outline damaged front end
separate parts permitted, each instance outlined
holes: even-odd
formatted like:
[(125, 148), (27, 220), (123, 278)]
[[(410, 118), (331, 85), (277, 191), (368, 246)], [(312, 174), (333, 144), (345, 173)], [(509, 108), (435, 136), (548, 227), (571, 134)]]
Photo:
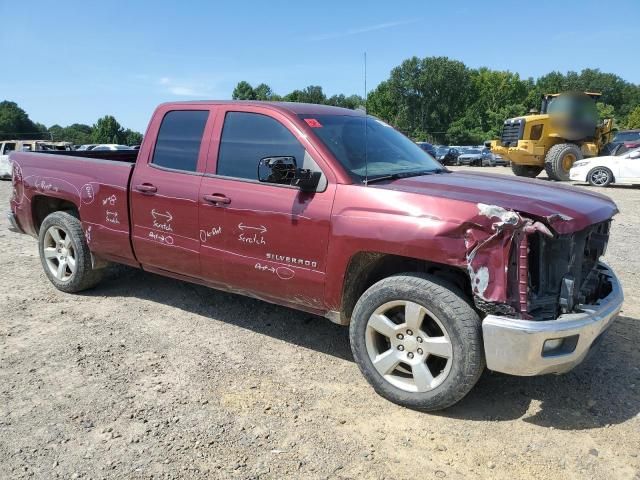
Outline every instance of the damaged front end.
[[(593, 225), (577, 232), (558, 235), (543, 223), (502, 207), (479, 203), (478, 214), (465, 231), (465, 243), (467, 247), (467, 266), (476, 307), (487, 314), (500, 315), (527, 320), (548, 320), (557, 318), (560, 314), (574, 312), (582, 304), (594, 302), (610, 293), (611, 287), (607, 278), (598, 268), (598, 260), (605, 252), (609, 234), (610, 220)], [(552, 224), (565, 220), (554, 216)]]
[(611, 220), (602, 221), (573, 232), (556, 222), (570, 222), (569, 218), (546, 218), (554, 232), (544, 224), (503, 208), (479, 204), (478, 223), (467, 230), (468, 266), (476, 307), (487, 315), (481, 320), (487, 369), (509, 374), (525, 376), (566, 372), (584, 360), (593, 347), (606, 331), (622, 307), (623, 299), (622, 289), (613, 271), (599, 260), (606, 250)]

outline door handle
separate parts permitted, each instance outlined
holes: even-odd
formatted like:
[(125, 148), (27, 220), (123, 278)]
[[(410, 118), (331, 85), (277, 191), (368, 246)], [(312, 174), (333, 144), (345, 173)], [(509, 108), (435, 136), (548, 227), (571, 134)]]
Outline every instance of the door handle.
[(157, 187), (151, 184), (147, 183), (142, 183), (144, 184), (136, 185), (134, 188), (138, 191), (144, 194), (149, 194), (147, 195), (155, 194), (157, 191)]
[(231, 199), (222, 194), (205, 194), (204, 196), (203, 194), (203, 199), (208, 202), (216, 204), (229, 204), (231, 203)]

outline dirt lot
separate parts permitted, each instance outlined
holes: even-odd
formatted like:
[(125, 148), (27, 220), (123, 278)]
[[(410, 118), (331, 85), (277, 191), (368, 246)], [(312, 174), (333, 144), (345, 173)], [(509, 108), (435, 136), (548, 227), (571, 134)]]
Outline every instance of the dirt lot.
[[(0, 222), (0, 312), (0, 478), (333, 478), (378, 479), (459, 478), (640, 479), (640, 302), (637, 295), (640, 290), (640, 188), (615, 187), (605, 190), (620, 206), (606, 257), (623, 281), (627, 298), (623, 312), (594, 357), (567, 375), (524, 379), (487, 373), (466, 400), (442, 414), (424, 414), (400, 408), (378, 397), (365, 382), (351, 358), (346, 329), (307, 314), (125, 268), (115, 268), (98, 288), (83, 295), (66, 295), (54, 289), (42, 272), (34, 239), (7, 231), (4, 215)], [(6, 207), (11, 185), (0, 182), (0, 205)], [(510, 169), (496, 167), (490, 171), (510, 175)]]

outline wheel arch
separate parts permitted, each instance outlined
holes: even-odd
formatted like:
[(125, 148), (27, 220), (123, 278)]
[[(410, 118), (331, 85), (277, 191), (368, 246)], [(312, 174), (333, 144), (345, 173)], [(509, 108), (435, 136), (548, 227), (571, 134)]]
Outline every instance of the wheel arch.
[(38, 234), (41, 224), (48, 215), (57, 211), (64, 211), (80, 219), (80, 215), (78, 207), (75, 203), (67, 199), (44, 195), (36, 195), (31, 200), (31, 211), (33, 224), (36, 235)]
[(427, 273), (441, 279), (460, 290), (467, 299), (472, 299), (471, 283), (466, 270), (450, 265), (398, 255), (379, 252), (361, 251), (352, 255), (348, 263), (344, 276), (341, 294), (340, 323), (344, 325), (349, 324), (355, 306), (358, 300), (367, 289), (380, 280), (398, 274), (411, 272), (420, 273)]

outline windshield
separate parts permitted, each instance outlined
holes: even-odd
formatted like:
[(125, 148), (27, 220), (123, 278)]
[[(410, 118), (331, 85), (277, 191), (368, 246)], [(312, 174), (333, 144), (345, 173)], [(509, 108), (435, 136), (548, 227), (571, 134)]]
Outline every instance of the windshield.
[(440, 164), (417, 145), (392, 127), (372, 116), (367, 117), (366, 124), (367, 129), (365, 134), (365, 117), (342, 115), (306, 115), (299, 115), (311, 126), (314, 133), (349, 173), (355, 181), (363, 181), (367, 175), (370, 180), (376, 177), (406, 173), (443, 170)]
[(437, 155), (442, 156), (447, 154), (449, 150), (449, 148), (445, 147), (438, 147), (436, 151)]
[(465, 148), (464, 153), (469, 154), (478, 154), (482, 153), (481, 150), (477, 149), (466, 149)]

